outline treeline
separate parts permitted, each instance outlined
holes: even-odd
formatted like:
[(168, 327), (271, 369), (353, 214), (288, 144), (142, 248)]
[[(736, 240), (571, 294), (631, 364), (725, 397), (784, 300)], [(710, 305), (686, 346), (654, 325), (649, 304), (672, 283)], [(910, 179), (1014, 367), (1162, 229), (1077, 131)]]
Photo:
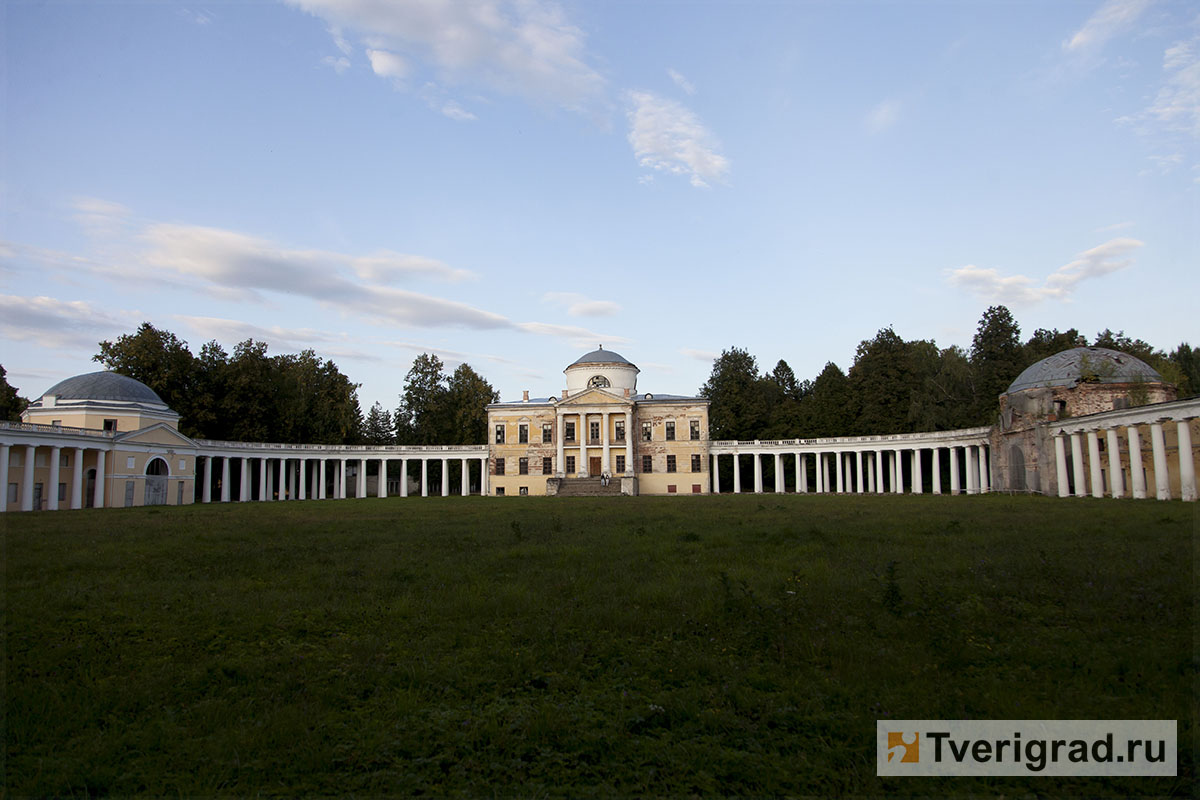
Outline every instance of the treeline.
[[(700, 394), (710, 400), (710, 436), (714, 439), (775, 439), (884, 434), (953, 429), (994, 424), (1000, 395), (1025, 368), (1059, 351), (1089, 344), (1078, 330), (1039, 329), (1022, 342), (1019, 326), (1006, 306), (993, 306), (983, 314), (969, 351), (955, 346), (941, 349), (931, 340), (903, 340), (890, 326), (860, 343), (848, 372), (830, 361), (815, 379), (799, 381), (786, 361), (780, 360), (771, 371), (760, 374), (755, 356), (737, 347), (722, 352)], [(1200, 394), (1200, 352), (1183, 343), (1169, 354), (1142, 341), (1105, 329), (1090, 344), (1122, 351), (1145, 361), (1179, 389), (1180, 398)]]
[(386, 410), (376, 401), (366, 416), (364, 427), (364, 440), (369, 444), (436, 445), (483, 444), (487, 441), (487, 404), (498, 401), (499, 393), (467, 363), (460, 364), (451, 376), (446, 374), (443, 363), (435, 355), (423, 354), (416, 358), (406, 377), (398, 408), (394, 413)]

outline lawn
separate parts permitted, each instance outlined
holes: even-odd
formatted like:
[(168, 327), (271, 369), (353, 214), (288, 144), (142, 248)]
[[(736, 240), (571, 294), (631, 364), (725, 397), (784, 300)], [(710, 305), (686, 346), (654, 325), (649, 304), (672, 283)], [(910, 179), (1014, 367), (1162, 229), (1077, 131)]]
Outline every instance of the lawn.
[[(1195, 784), (1197, 504), (985, 495), (980, 497), (763, 495), (674, 498), (406, 498), (13, 514), (0, 516), (5, 565), (5, 768), (8, 795), (166, 794), (611, 795), (921, 794), (1192, 795)], [(1179, 719), (1179, 778), (879, 778), (875, 776), (875, 720), (884, 718)]]

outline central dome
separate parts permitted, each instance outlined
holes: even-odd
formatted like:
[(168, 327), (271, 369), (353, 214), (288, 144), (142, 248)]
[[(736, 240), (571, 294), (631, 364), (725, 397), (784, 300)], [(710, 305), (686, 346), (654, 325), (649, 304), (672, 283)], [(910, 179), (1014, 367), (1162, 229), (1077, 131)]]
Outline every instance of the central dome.
[(564, 370), (567, 377), (567, 391), (572, 394), (587, 388), (597, 388), (621, 394), (628, 390), (629, 394), (636, 392), (636, 379), (640, 370), (620, 354), (601, 348), (582, 355)]
[(1161, 375), (1140, 359), (1111, 349), (1099, 347), (1080, 347), (1057, 353), (1033, 364), (1022, 372), (1007, 389), (1007, 393), (1036, 388), (1060, 386), (1073, 387), (1080, 383), (1114, 383), (1163, 382)]
[(60, 400), (95, 400), (166, 405), (156, 392), (143, 383), (127, 376), (106, 370), (72, 377), (59, 382), (44, 392), (42, 396), (53, 396)]
[(628, 360), (613, 351), (605, 351), (602, 346), (598, 349), (590, 352), (582, 356), (570, 365), (573, 366), (590, 363), (619, 363), (633, 365)]

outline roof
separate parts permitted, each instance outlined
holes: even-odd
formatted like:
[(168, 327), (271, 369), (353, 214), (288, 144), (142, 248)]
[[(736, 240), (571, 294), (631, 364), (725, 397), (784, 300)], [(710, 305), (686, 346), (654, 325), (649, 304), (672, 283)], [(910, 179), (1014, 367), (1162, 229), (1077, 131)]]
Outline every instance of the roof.
[(570, 366), (593, 363), (614, 363), (627, 364), (633, 367), (633, 364), (623, 357), (613, 351), (605, 351), (602, 346), (598, 349), (590, 352), (582, 356), (575, 361)]
[(146, 403), (165, 405), (164, 401), (149, 387), (137, 380), (114, 372), (100, 371), (72, 377), (59, 382), (44, 392), (42, 396), (52, 395), (62, 400), (99, 400)]
[(1075, 387), (1079, 382), (1099, 383), (1163, 382), (1163, 378), (1150, 366), (1136, 357), (1107, 348), (1097, 347), (1081, 347), (1057, 353), (1033, 364), (1022, 372), (1007, 389), (1007, 393), (1036, 388), (1058, 386)]

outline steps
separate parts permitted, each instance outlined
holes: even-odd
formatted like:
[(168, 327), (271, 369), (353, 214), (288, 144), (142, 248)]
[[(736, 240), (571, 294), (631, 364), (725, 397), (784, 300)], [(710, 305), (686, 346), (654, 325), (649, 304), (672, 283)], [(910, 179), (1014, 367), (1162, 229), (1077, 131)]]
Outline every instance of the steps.
[(621, 496), (621, 480), (618, 476), (611, 478), (607, 486), (603, 486), (600, 477), (590, 477), (586, 478), (567, 478), (561, 479), (557, 492), (558, 497), (584, 497)]

